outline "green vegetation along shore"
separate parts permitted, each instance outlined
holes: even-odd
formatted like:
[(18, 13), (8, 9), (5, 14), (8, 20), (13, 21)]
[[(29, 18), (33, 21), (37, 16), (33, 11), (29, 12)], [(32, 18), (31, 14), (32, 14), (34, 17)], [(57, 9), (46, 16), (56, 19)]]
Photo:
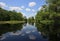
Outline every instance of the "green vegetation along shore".
[(0, 24), (13, 24), (24, 23), (26, 21), (0, 21)]

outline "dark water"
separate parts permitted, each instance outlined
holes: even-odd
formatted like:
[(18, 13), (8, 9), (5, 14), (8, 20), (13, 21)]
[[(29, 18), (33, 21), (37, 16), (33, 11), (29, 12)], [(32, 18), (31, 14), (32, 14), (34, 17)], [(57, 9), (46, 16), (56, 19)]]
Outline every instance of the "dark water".
[(0, 24), (0, 41), (48, 41), (48, 36), (44, 34), (41, 33), (43, 32), (38, 31), (37, 26), (36, 28), (35, 24), (30, 24), (26, 23), (28, 24), (13, 24), (15, 25), (11, 24)]

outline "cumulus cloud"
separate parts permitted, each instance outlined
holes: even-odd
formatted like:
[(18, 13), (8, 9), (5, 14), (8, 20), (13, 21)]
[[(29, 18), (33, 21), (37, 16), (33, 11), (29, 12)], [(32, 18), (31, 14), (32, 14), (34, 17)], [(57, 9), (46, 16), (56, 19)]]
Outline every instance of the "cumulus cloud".
[(17, 10), (19, 11), (23, 9), (19, 7), (9, 7), (11, 11), (14, 10), (18, 11)]
[(22, 6), (20, 7), (23, 9), (26, 7)]
[(29, 7), (32, 7), (36, 5), (36, 2), (30, 2), (29, 5)]
[(0, 7), (4, 8), (4, 7), (8, 6), (3, 2), (0, 2)]
[(26, 11), (31, 11), (31, 9), (30, 8), (26, 8)]

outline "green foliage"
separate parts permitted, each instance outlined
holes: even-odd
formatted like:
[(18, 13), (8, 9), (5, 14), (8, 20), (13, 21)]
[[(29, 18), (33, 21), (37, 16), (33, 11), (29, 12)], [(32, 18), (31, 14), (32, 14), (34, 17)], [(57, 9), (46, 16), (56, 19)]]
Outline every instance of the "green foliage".
[[(36, 20), (36, 25), (39, 30), (45, 33), (47, 33), (49, 35), (49, 39), (50, 41), (56, 41), (56, 39), (58, 39), (57, 41), (59, 40), (59, 37), (60, 37), (60, 32), (59, 31), (60, 31), (60, 0), (46, 0), (48, 4), (48, 5), (44, 5), (44, 6), (42, 6), (41, 10), (37, 12), (37, 15), (35, 16), (35, 20)], [(58, 34), (58, 35), (57, 34)], [(59, 36), (58, 36), (59, 35)], [(52, 38), (53, 37), (53, 38)]]
[(35, 21), (34, 17), (30, 17), (29, 19), (28, 17), (28, 23), (34, 23)]
[(0, 21), (15, 21), (15, 20), (19, 21), (23, 21), (24, 18), (23, 17), (22, 13), (19, 12), (19, 13), (15, 11), (8, 11), (1, 8), (0, 9)]
[(24, 18), (24, 20), (27, 24), (27, 19), (25, 15)]
[[(6, 21), (10, 20), (10, 15), (9, 17), (8, 11), (4, 10), (5, 9), (0, 8), (0, 21), (4, 20), (2, 21), (7, 20)], [(8, 19), (6, 19), (6, 18), (7, 18)]]

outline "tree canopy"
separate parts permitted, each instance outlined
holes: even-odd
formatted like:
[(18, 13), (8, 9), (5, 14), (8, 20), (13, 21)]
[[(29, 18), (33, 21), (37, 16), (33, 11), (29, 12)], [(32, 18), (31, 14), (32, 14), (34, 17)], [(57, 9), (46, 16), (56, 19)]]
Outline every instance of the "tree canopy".
[(14, 10), (12, 11), (10, 11), (0, 8), (0, 21), (9, 21), (14, 20), (15, 22), (15, 20), (19, 21), (23, 21), (24, 18), (21, 12), (19, 12), (19, 13)]
[[(36, 25), (39, 30), (45, 33), (48, 33), (50, 41), (56, 41), (57, 38), (57, 41), (58, 41), (60, 36), (57, 36), (60, 35), (60, 0), (46, 0), (47, 3), (48, 3), (42, 6), (41, 10), (37, 12), (36, 16), (35, 15)], [(57, 35), (57, 34), (59, 34)]]

